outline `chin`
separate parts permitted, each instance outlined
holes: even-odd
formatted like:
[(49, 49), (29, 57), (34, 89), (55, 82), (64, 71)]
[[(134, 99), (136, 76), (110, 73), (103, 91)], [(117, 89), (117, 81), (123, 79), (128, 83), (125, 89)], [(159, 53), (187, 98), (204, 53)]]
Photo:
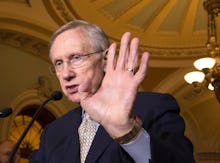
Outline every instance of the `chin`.
[(68, 98), (71, 102), (78, 103), (80, 102), (80, 97), (79, 96), (74, 94), (75, 95), (68, 95)]

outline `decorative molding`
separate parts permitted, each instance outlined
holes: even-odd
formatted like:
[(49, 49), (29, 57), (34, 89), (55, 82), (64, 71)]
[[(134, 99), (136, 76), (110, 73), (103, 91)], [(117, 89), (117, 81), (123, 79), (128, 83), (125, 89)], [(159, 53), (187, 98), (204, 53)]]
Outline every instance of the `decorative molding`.
[[(48, 42), (38, 39), (32, 36), (14, 31), (6, 30), (1, 30), (0, 33), (0, 43), (12, 46), (21, 50), (27, 52), (44, 60), (50, 63), (48, 56), (49, 50), (48, 46)], [(142, 46), (140, 48), (140, 52), (146, 51), (146, 50), (150, 52), (151, 56), (151, 61), (157, 60), (161, 60), (161, 62), (168, 63), (170, 66), (169, 61), (169, 60), (176, 59), (175, 63), (179, 62), (177, 61), (183, 62), (183, 60), (192, 59), (193, 57), (197, 58), (203, 56), (205, 53), (205, 49), (199, 49), (194, 48), (190, 49), (167, 48), (158, 48), (160, 49), (154, 48), (150, 48)], [(154, 66), (158, 66), (156, 65), (154, 64)], [(162, 64), (159, 65), (163, 66)], [(167, 60), (162, 60), (165, 59)]]
[(37, 83), (35, 87), (34, 85), (35, 90), (36, 88), (39, 96), (39, 98), (49, 98), (51, 95), (53, 89), (52, 87), (52, 83), (49, 77), (45, 76), (39, 76), (37, 80)]
[(31, 5), (30, 0), (0, 0), (2, 1), (6, 1), (6, 2), (10, 1), (14, 3), (23, 3), (28, 6), (31, 7)]
[(53, 4), (61, 17), (67, 22), (73, 20), (73, 18), (71, 12), (70, 13), (63, 1), (59, 0), (53, 0)]
[(145, 46), (147, 47), (141, 47), (141, 50), (144, 51), (148, 50), (154, 58), (155, 57), (160, 57), (160, 59), (163, 58), (171, 59), (175, 58), (180, 60), (183, 59), (189, 58), (205, 56), (203, 55), (206, 54), (206, 49), (203, 47), (187, 48), (189, 47), (183, 48), (169, 48), (163, 47), (165, 48), (155, 47), (149, 47)]
[(52, 18), (58, 25), (62, 25), (74, 19), (75, 17), (69, 9), (68, 3), (63, 1), (64, 0), (42, 0), (43, 3), (48, 13)]
[(12, 46), (12, 47), (19, 48), (19, 49), (34, 55), (48, 62), (49, 62), (48, 53), (49, 52), (48, 47), (48, 42), (44, 41), (41, 40), (26, 34), (15, 32), (17, 31), (1, 30), (0, 33), (0, 43)]
[[(1, 43), (15, 47), (39, 57), (44, 60), (48, 62), (49, 62), (48, 55), (49, 50), (48, 47), (48, 42), (35, 38), (35, 37), (14, 31), (5, 30), (1, 30), (0, 33), (0, 43)], [(205, 47), (204, 49), (194, 48), (188, 49), (168, 48), (151, 48), (141, 46), (140, 51), (148, 50), (150, 52), (152, 59), (159, 59), (163, 58), (170, 59), (180, 59), (178, 60), (192, 58), (193, 56), (196, 57), (203, 56), (205, 53)]]

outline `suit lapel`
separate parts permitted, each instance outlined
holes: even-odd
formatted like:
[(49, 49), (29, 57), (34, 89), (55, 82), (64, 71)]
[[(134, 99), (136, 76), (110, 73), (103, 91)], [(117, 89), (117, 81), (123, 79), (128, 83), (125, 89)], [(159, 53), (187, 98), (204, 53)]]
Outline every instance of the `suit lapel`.
[[(80, 154), (79, 150), (80, 148), (78, 134), (78, 128), (81, 122), (81, 109), (74, 109), (74, 110), (70, 116), (69, 117), (68, 124), (64, 124), (69, 126), (71, 126), (70, 127), (67, 132), (67, 139), (65, 143), (67, 143), (66, 147), (67, 147), (65, 155), (65, 158), (63, 158), (62, 162), (68, 162), (79, 163), (80, 161)], [(59, 132), (58, 130), (57, 132)]]
[(96, 134), (90, 149), (85, 162), (96, 162), (96, 161), (99, 157), (105, 150), (108, 146), (113, 140), (111, 138), (102, 126), (100, 125), (98, 130)]

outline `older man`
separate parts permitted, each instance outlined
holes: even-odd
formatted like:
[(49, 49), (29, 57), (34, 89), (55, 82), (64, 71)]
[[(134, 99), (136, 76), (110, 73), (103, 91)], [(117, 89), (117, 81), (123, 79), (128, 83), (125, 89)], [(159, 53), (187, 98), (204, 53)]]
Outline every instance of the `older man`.
[(30, 159), (30, 163), (76, 163), (80, 162), (95, 163), (146, 163), (150, 162), (157, 163), (194, 163), (192, 145), (184, 135), (185, 128), (183, 119), (179, 116), (179, 108), (175, 100), (172, 95), (148, 92), (138, 92), (138, 88), (145, 77), (147, 73), (147, 68), (149, 53), (144, 51), (140, 60), (138, 55), (139, 39), (135, 38), (131, 39), (131, 32), (125, 32), (122, 36), (118, 55), (116, 43), (110, 44), (103, 30), (97, 26), (81, 20), (76, 20), (66, 24), (56, 31), (52, 36), (50, 50), (50, 56), (53, 66), (53, 71), (56, 75), (60, 83), (62, 90), (71, 102), (80, 103), (80, 107), (73, 110), (51, 124), (45, 129), (41, 137), (41, 142), (39, 150), (33, 153)]

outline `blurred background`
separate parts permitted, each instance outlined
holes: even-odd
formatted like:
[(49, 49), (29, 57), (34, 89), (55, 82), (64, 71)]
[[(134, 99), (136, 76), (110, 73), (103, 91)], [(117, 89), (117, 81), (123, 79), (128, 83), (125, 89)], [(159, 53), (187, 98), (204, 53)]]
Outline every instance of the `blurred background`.
[[(185, 134), (192, 142), (194, 146), (194, 154), (195, 158), (198, 163), (215, 163), (220, 162), (220, 104), (217, 99), (218, 87), (218, 83), (213, 91), (206, 88), (207, 82), (188, 84), (184, 79), (185, 74), (191, 71), (195, 70), (193, 63), (196, 59), (208, 56), (207, 41), (209, 37), (207, 33), (208, 29), (208, 25), (207, 13), (204, 7), (204, 0), (0, 0), (0, 74), (1, 78), (0, 87), (1, 96), (0, 101), (0, 108), (10, 107), (13, 108), (13, 114), (6, 118), (0, 118), (0, 141), (9, 138), (17, 142), (24, 129), (31, 120), (36, 110), (43, 101), (55, 90), (60, 90), (59, 84), (56, 78), (49, 70), (50, 62), (48, 56), (48, 46), (50, 37), (53, 32), (62, 25), (69, 21), (76, 19), (82, 19), (98, 25), (102, 27), (112, 42), (119, 42), (120, 38), (125, 31), (131, 31), (133, 37), (139, 37), (141, 46), (140, 53), (147, 50), (151, 53), (148, 74), (141, 86), (140, 90), (145, 91), (153, 91), (172, 94), (177, 100), (181, 108), (181, 112), (186, 124), (186, 129)], [(21, 145), (22, 162), (26, 162), (31, 151), (38, 148), (39, 140), (40, 135), (46, 125), (62, 115), (77, 105), (71, 103), (64, 97), (61, 101), (50, 101), (45, 107), (42, 113), (28, 133)], [(215, 31), (220, 31), (220, 18), (216, 16), (216, 22)], [(219, 77), (210, 77), (211, 82)], [(218, 4), (219, 0), (213, 0)], [(219, 54), (218, 48), (216, 53)]]

